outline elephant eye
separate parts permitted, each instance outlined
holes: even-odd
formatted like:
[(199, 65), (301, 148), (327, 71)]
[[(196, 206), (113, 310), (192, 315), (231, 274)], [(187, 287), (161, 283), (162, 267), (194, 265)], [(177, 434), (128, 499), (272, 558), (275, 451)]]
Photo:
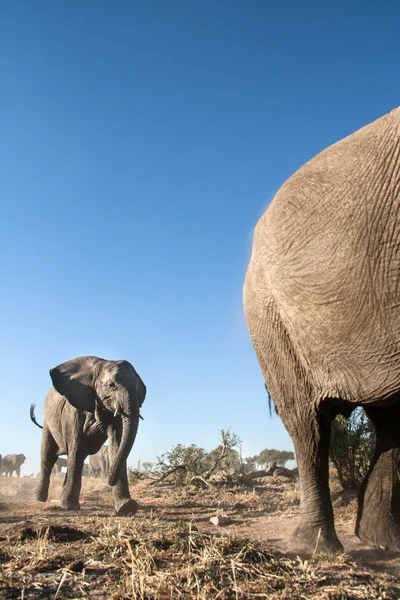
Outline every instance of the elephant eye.
[(115, 389), (116, 385), (114, 381), (109, 381), (107, 384), (107, 388), (110, 389)]

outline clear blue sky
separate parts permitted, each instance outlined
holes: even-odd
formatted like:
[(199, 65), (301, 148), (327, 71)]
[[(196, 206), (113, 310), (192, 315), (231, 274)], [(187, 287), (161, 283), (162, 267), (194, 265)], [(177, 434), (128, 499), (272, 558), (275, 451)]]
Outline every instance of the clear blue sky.
[(29, 456), (23, 472), (38, 472), (41, 433), (29, 420), (29, 403), (36, 402), (38, 421), (43, 420), (43, 401), (50, 385), (49, 368), (73, 357), (88, 354), (131, 361), (149, 388), (138, 438), (129, 461), (151, 460), (177, 443), (195, 443), (211, 450), (218, 442), (218, 430), (229, 427), (242, 437), (245, 456), (269, 447), (293, 448), (279, 418), (270, 419), (263, 382), (247, 332), (242, 309), (242, 289), (254, 225), (283, 181), (318, 151), (400, 104), (399, 54), (399, 3), (394, 1), (285, 2), (222, 0), (153, 0), (149, 2), (88, 0), (18, 2), (5, 0), (0, 4), (0, 154), (1, 242), (0, 265), (3, 288), (0, 299), (2, 341), (0, 350), (1, 386), (0, 453), (22, 452)]

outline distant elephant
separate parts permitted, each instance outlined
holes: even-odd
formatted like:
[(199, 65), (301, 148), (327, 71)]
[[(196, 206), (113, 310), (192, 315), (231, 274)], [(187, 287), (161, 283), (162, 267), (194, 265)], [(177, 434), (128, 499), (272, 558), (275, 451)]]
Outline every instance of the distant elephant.
[(89, 476), (89, 465), (86, 463), (84, 463), (83, 466), (82, 476), (87, 477)]
[[(67, 454), (68, 458), (68, 468), (62, 491), (61, 507), (72, 510), (80, 510), (79, 500), (83, 465), (87, 456), (98, 452), (108, 438), (109, 442), (110, 462), (108, 482), (113, 488), (114, 507), (118, 515), (133, 514), (137, 511), (137, 503), (131, 498), (128, 485), (126, 461), (135, 440), (140, 416), (140, 408), (145, 398), (147, 388), (131, 364), (125, 360), (115, 361), (106, 360), (96, 357), (81, 357), (69, 361), (51, 369), (50, 374), (53, 384), (45, 400), (41, 458), (41, 470), (36, 495), (38, 500), (43, 502), (47, 500), (51, 471), (59, 455)], [(31, 408), (31, 420), (40, 427), (34, 417), (34, 404)]]
[(55, 474), (62, 472), (62, 468), (63, 468), (67, 469), (68, 465), (68, 461), (67, 458), (62, 457), (58, 457), (56, 461), (52, 470), (52, 473)]
[(294, 534), (295, 546), (313, 551), (319, 539), (319, 549), (339, 549), (341, 545), (336, 535), (329, 486), (328, 459), (332, 419), (338, 414), (349, 415), (356, 406), (363, 406), (376, 428), (376, 448), (370, 471), (360, 493), (356, 535), (375, 547), (400, 550), (400, 166), (400, 107), (391, 112), (323, 151), (294, 174), (279, 190), (255, 228), (252, 253), (244, 285), (244, 304), (247, 324), (266, 385), (295, 446), (301, 493), (300, 523)]
[(27, 457), (23, 454), (10, 454), (3, 457), (1, 465), (1, 472), (8, 476), (12, 476), (13, 472), (15, 471), (17, 477), (20, 477), (20, 470), (21, 466), (25, 461)]
[(106, 479), (108, 475), (109, 467), (109, 457), (108, 446), (103, 446), (97, 453), (89, 456), (89, 476), (96, 477)]

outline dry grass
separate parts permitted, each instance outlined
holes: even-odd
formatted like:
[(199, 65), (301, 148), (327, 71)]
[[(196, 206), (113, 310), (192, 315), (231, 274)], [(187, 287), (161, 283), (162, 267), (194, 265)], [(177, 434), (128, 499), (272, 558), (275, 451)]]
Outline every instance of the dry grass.
[[(112, 516), (110, 490), (99, 480), (87, 480), (84, 485), (81, 514), (64, 513), (53, 506), (36, 504), (32, 499), (18, 500), (22, 489), (31, 499), (33, 482), (24, 480), (7, 482), (7, 494), (3, 494), (5, 484), (0, 477), (0, 499), (3, 503), (0, 545), (0, 597), (5, 598), (28, 598), (34, 600), (49, 598), (101, 598), (149, 600), (184, 599), (244, 599), (259, 598), (278, 599), (359, 600), (375, 598), (394, 600), (400, 598), (400, 585), (394, 577), (366, 569), (345, 555), (307, 559), (281, 554), (264, 542), (258, 542), (239, 534), (236, 527), (216, 530), (207, 522), (210, 514), (227, 513), (239, 522), (259, 522), (261, 518), (289, 516), (297, 508), (298, 494), (296, 484), (274, 478), (252, 490), (176, 490), (170, 486), (150, 487), (142, 483), (133, 488), (134, 496), (142, 501), (142, 508), (135, 517), (116, 518)], [(53, 480), (52, 494), (56, 495), (61, 483)], [(194, 522), (199, 514), (206, 515), (202, 521)], [(9, 503), (14, 494), (16, 504)]]

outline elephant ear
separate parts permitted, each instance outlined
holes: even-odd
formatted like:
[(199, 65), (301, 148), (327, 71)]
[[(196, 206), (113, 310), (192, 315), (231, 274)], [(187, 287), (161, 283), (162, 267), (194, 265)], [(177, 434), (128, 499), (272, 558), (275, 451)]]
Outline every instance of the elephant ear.
[(81, 357), (66, 362), (50, 370), (50, 375), (53, 385), (57, 392), (66, 397), (73, 407), (94, 413), (95, 408), (95, 391), (93, 386), (95, 377), (101, 364), (105, 360), (95, 357)]

